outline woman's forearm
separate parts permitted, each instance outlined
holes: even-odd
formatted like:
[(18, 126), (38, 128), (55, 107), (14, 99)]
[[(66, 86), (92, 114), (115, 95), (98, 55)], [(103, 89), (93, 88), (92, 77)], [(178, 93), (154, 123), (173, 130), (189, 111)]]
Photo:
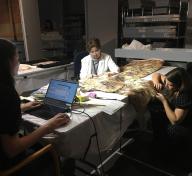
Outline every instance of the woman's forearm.
[(26, 109), (25, 104), (23, 103), (21, 103), (20, 107), (22, 112), (24, 112)]
[(152, 81), (155, 83), (161, 83), (161, 75), (158, 73), (153, 73), (152, 76)]
[(0, 135), (0, 138), (3, 149), (7, 154), (7, 155), (11, 157), (15, 156), (23, 151), (27, 148), (31, 146), (37, 142), (45, 135), (51, 132), (55, 129), (59, 127), (68, 123), (70, 119), (69, 118), (66, 114), (62, 113), (59, 113), (53, 117), (46, 122), (43, 126), (41, 126), (35, 130), (31, 133), (26, 136), (20, 138), (16, 135), (12, 136), (7, 134), (3, 135)]
[(48, 133), (49, 133), (50, 130), (48, 126), (45, 125), (40, 127), (28, 135), (23, 137), (18, 137), (17, 135), (13, 136), (10, 136), (6, 135), (6, 136), (1, 139), (3, 139), (3, 143), (2, 143), (4, 151), (6, 152), (9, 157), (13, 157), (17, 155), (23, 151), (27, 148), (33, 145), (37, 142), (45, 135)]
[(166, 99), (164, 102), (163, 100), (163, 104), (165, 111), (165, 112), (167, 116), (167, 117), (171, 123), (171, 124), (175, 124), (177, 120), (176, 114), (175, 113), (170, 107)]

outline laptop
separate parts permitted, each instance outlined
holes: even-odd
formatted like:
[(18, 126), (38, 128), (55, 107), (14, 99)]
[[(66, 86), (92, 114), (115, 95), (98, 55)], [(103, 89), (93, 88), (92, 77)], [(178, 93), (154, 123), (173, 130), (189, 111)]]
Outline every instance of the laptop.
[(76, 93), (78, 86), (79, 85), (75, 82), (71, 82), (64, 80), (54, 80), (54, 79), (50, 81), (43, 103), (43, 105), (37, 108), (26, 111), (27, 114), (30, 114), (47, 120), (51, 118), (58, 113), (62, 113), (69, 112), (74, 101), (75, 95), (76, 97)]

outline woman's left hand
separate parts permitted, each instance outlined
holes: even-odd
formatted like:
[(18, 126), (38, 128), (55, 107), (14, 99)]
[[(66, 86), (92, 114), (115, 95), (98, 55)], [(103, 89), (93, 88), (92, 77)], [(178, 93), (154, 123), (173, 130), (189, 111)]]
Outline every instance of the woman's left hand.
[(160, 93), (157, 93), (156, 96), (157, 100), (158, 99), (163, 103), (165, 101), (167, 101), (164, 95)]
[(31, 101), (33, 102), (29, 102), (27, 103), (21, 104), (21, 109), (23, 112), (37, 107), (40, 107), (42, 104), (36, 101)]

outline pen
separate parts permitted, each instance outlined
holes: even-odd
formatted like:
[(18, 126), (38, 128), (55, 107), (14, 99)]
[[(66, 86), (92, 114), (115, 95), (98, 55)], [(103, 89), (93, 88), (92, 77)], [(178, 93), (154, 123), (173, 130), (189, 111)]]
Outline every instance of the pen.
[(118, 99), (110, 98), (98, 97), (96, 97), (96, 99), (109, 100), (116, 100)]

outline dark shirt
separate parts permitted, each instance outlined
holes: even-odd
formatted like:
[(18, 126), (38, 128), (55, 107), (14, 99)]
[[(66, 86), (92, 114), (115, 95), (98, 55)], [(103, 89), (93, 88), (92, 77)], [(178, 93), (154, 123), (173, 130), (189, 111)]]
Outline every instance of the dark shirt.
[(177, 108), (183, 109), (187, 109), (189, 110), (186, 116), (182, 122), (181, 121), (181, 125), (186, 126), (192, 126), (192, 97), (190, 91), (189, 93), (187, 92), (181, 92), (179, 95), (171, 100), (170, 105), (173, 110)]
[(74, 61), (74, 76), (79, 76), (81, 68), (81, 60), (90, 53), (86, 52), (88, 51), (81, 51), (83, 52), (79, 52), (76, 56), (75, 54)]
[[(177, 96), (173, 96), (172, 98), (168, 98), (168, 102), (170, 106), (170, 107), (173, 111), (177, 108), (182, 109), (188, 109), (188, 112), (186, 116), (180, 124), (179, 122), (179, 125), (192, 126), (192, 96), (190, 92), (182, 92)], [(152, 116), (157, 117), (157, 116), (165, 121), (170, 124), (170, 122), (167, 117), (165, 111), (165, 110), (162, 103), (157, 99), (153, 99), (155, 100), (150, 101), (149, 106), (148, 105), (149, 111), (150, 111)]]
[[(14, 87), (9, 87), (0, 83), (0, 113), (1, 111), (0, 118), (1, 121), (0, 126), (0, 135), (6, 134), (11, 135), (16, 135), (19, 130), (21, 122), (21, 117), (20, 100), (18, 95)], [(2, 149), (2, 145), (0, 143), (0, 168), (8, 167), (7, 166), (10, 161)]]
[(98, 68), (99, 62), (99, 60), (97, 59), (92, 59), (91, 73), (93, 75), (97, 75)]
[(165, 110), (162, 103), (157, 99), (154, 100), (149, 103), (149, 110), (151, 114), (151, 116), (153, 132), (155, 139), (159, 140), (164, 143), (165, 142), (167, 147), (167, 145), (173, 146), (171, 145), (178, 146), (186, 146), (191, 143), (192, 125), (192, 99), (191, 92), (182, 91), (178, 96), (174, 96), (171, 98), (169, 98), (169, 103), (170, 107), (173, 111), (177, 108), (183, 109), (187, 109), (188, 111), (184, 119), (180, 122), (175, 124), (171, 124), (171, 123), (167, 117)]

